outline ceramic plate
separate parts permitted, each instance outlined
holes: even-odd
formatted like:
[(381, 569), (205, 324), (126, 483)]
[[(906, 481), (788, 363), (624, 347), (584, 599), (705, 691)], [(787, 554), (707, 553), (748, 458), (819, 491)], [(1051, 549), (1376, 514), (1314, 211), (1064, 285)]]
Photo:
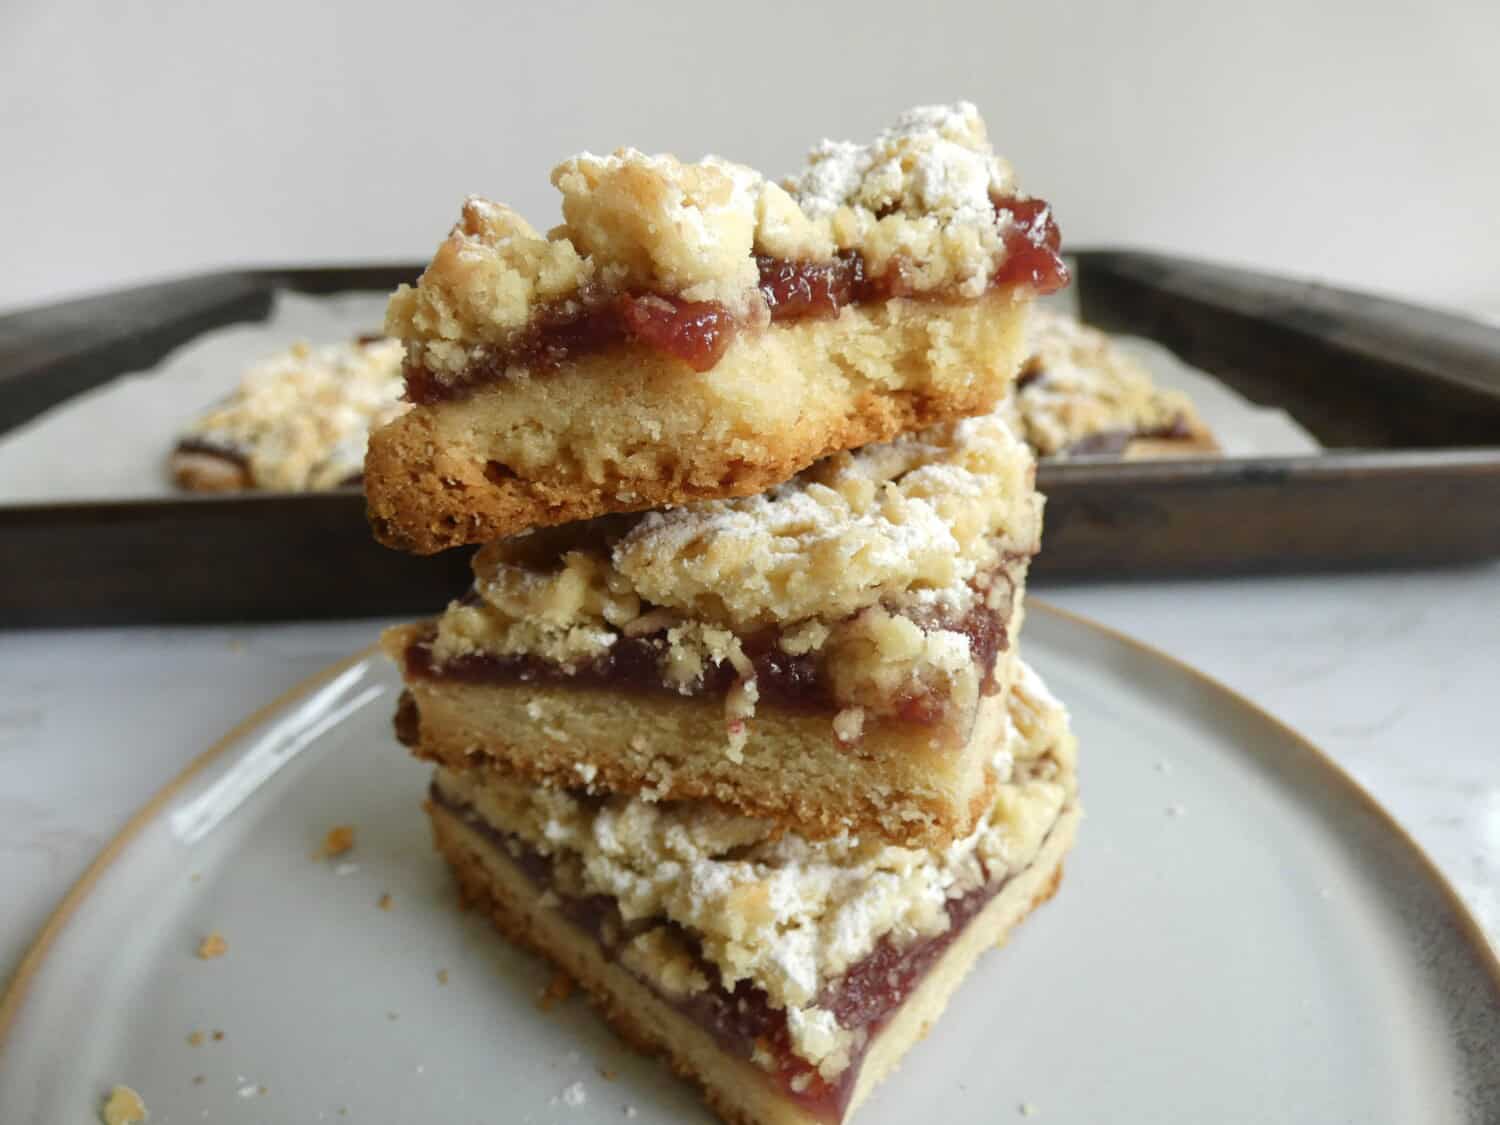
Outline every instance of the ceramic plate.
[[(860, 1122), (988, 1122), (1031, 1116), (1053, 1123), (1500, 1122), (1500, 970), (1484, 939), (1430, 863), (1361, 790), (1304, 741), (1226, 690), (1136, 643), (1041, 607), (1028, 615), (1025, 652), (1071, 709), (1080, 739), (1085, 822), (1058, 897), (979, 964), (940, 1022), (859, 1115)], [(108, 1088), (126, 1083), (142, 1093), (156, 1122), (616, 1122), (631, 1108), (639, 1120), (709, 1120), (696, 1098), (660, 1065), (624, 1050), (577, 998), (543, 1011), (535, 1002), (550, 973), (458, 909), (449, 876), (429, 848), (421, 803), (428, 770), (408, 760), (389, 734), (398, 680), (380, 658), (357, 657), (242, 724), (139, 815), (63, 904), (0, 1005), (0, 1119), (10, 1125), (93, 1121)], [(327, 829), (353, 824), (356, 847), (339, 859), (313, 858)], [(226, 955), (203, 961), (195, 950), (210, 931), (227, 938)]]

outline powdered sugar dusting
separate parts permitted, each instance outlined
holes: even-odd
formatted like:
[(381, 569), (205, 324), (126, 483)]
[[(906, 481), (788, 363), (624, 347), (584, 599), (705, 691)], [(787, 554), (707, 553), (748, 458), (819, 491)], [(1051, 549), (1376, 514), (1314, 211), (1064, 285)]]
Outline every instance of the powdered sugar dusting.
[(992, 198), (1010, 191), (1012, 178), (1009, 167), (995, 155), (987, 139), (984, 125), (974, 104), (962, 102), (951, 105), (921, 106), (906, 112), (869, 144), (825, 140), (810, 150), (807, 168), (786, 185), (805, 213), (814, 218), (830, 218), (840, 207), (860, 207), (872, 211), (938, 215), (949, 221), (994, 224)]
[(816, 617), (839, 618), (896, 597), (931, 602), (934, 591), (947, 591), (956, 606), (967, 598), (966, 584), (1005, 550), (1030, 550), (1038, 532), (1039, 508), (1030, 485), (1031, 456), (997, 416), (987, 416), (831, 457), (795, 479), (758, 496), (706, 503), (646, 515), (613, 549), (612, 564), (643, 600), (737, 628)]

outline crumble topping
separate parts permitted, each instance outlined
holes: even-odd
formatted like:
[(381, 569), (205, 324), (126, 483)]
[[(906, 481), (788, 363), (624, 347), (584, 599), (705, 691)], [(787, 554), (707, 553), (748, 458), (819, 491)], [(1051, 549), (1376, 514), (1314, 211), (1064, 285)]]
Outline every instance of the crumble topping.
[(477, 196), (467, 199), (458, 222), (415, 287), (400, 286), (388, 305), (387, 331), (412, 343), (412, 357), (440, 378), (458, 376), (474, 347), (509, 345), (528, 326), (538, 308), (564, 311), (612, 293), (643, 292), (716, 303), (750, 323), (762, 323), (769, 310), (758, 288), (757, 254), (785, 261), (827, 263), (841, 252), (858, 252), (874, 275), (898, 266), (909, 293), (952, 291), (965, 299), (981, 296), (1006, 256), (1005, 232), (1017, 217), (994, 201), (1016, 197), (1014, 175), (989, 144), (984, 123), (972, 103), (913, 108), (867, 145), (824, 140), (810, 152), (805, 169), (779, 185), (747, 167), (711, 155), (694, 164), (625, 147), (605, 156), (584, 153), (561, 163), (551, 176), (562, 197), (563, 223), (543, 236), (512, 209)]
[[(971, 835), (940, 849), (906, 848), (849, 835), (811, 842), (773, 822), (739, 815), (709, 800), (658, 802), (618, 795), (601, 799), (525, 783), (502, 774), (438, 770), (436, 784), (444, 797), (474, 809), (486, 821), (552, 860), (556, 887), (562, 895), (610, 895), (626, 923), (668, 921), (688, 931), (727, 989), (744, 979), (765, 991), (773, 1007), (786, 1009), (794, 1050), (831, 1079), (846, 1066), (855, 1040), (818, 1001), (824, 989), (886, 939), (904, 945), (948, 930), (947, 902), (1029, 864), (1072, 792), (1071, 747), (1064, 713), (1027, 688), (1041, 682), (1028, 672), (1017, 691), (1031, 721), (1009, 725), (993, 766), (1003, 781), (995, 803)], [(684, 996), (707, 986), (685, 946), (669, 927), (658, 926), (633, 937), (622, 954), (625, 964), (671, 996)]]
[(843, 742), (857, 740), (865, 715), (888, 715), (914, 697), (940, 699), (962, 709), (976, 703), (987, 669), (978, 667), (970, 636), (954, 626), (980, 602), (1004, 621), (1010, 615), (1021, 571), (1014, 561), (1033, 554), (1040, 532), (1041, 500), (1032, 487), (1033, 461), (997, 415), (970, 419), (831, 457), (762, 496), (702, 503), (578, 530), (526, 535), (488, 545), (474, 556), (475, 596), (452, 604), (440, 619), (431, 654), (437, 665), (473, 654), (536, 658), (566, 669), (602, 658), (623, 638), (658, 637), (661, 682), (689, 695), (715, 666), (729, 666), (737, 679), (725, 702), (730, 756), (743, 747), (759, 694), (743, 640), (765, 627), (779, 630), (778, 646), (790, 656), (821, 655), (833, 696), (848, 714), (835, 731)]
[(328, 489), (343, 485), (361, 474), (369, 430), (391, 420), (407, 408), (401, 401), (403, 346), (399, 340), (383, 339), (370, 342), (351, 342), (316, 348), (301, 343), (249, 367), (232, 397), (200, 418), (182, 434), (179, 441), (243, 459), (258, 488), (297, 491)]
[(1146, 435), (1170, 432), (1197, 416), (1188, 397), (1179, 392), (1156, 386), (1147, 370), (1125, 353), (1107, 335), (1064, 314), (1033, 306), (1028, 324), (1029, 357), (1001, 409), (1013, 428), (1041, 456), (1066, 456), (1069, 447), (1093, 435), (1112, 433)]

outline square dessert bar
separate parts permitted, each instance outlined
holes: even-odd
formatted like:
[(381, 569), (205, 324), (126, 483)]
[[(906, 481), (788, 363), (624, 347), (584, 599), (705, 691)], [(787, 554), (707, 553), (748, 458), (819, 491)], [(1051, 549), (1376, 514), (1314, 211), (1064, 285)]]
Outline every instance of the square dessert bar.
[(831, 457), (765, 494), (540, 531), (487, 546), (476, 555), (474, 588), (435, 622), (391, 629), (382, 644), (405, 670), (404, 739), (421, 754), (458, 769), (485, 758), (532, 780), (674, 799), (712, 797), (753, 815), (793, 821), (809, 836), (868, 830), (902, 842), (944, 843), (968, 833), (993, 798), (993, 747), (1003, 724), (1026, 571), (1040, 540), (1042, 500), (1034, 490), (1034, 459), (997, 416), (988, 414)]
[(626, 149), (609, 156), (579, 155), (556, 168), (552, 179), (562, 196), (563, 224), (543, 235), (505, 206), (472, 197), (416, 286), (398, 289), (389, 306), (386, 330), (406, 343), (406, 394), (416, 408), (372, 436), (365, 485), (374, 534), (385, 544), (421, 554), (600, 515), (759, 493), (833, 453), (995, 407), (1023, 359), (1023, 319), (1031, 296), (1066, 283), (1058, 232), (1047, 204), (1020, 193), (1010, 168), (994, 154), (973, 105), (914, 109), (869, 145), (827, 142), (814, 149), (801, 174), (778, 185), (748, 168), (711, 157), (692, 164)]
[(1200, 456), (1217, 452), (1219, 446), (1185, 394), (1157, 386), (1148, 371), (1123, 351), (1109, 336), (1066, 315), (1037, 306), (1031, 310), (1028, 332), (1028, 357), (1002, 409), (1014, 430), (1042, 457), (1113, 456), (1132, 458)]
[(195, 491), (220, 492), (248, 490), (315, 491), (357, 484), (361, 478), (369, 431), (404, 413), (402, 364), (403, 348), (399, 341), (372, 337), (315, 349), (301, 343), (251, 366), (230, 398), (206, 412), (181, 434), (169, 458), (168, 469), (178, 486)]
[(540, 787), (484, 765), (437, 770), (428, 806), (438, 847), (455, 870), (466, 899), (486, 912), (502, 932), (550, 958), (584, 987), (620, 1034), (645, 1049), (662, 1052), (726, 1120), (746, 1125), (844, 1122), (917, 1039), (925, 1035), (981, 952), (998, 945), (1027, 913), (1054, 893), (1077, 825), (1075, 746), (1063, 709), (1023, 665), (1005, 717), (984, 751), (995, 763), (1000, 782), (970, 835), (943, 849), (902, 848), (851, 834), (814, 842), (773, 822), (744, 817), (710, 801), (661, 802)]

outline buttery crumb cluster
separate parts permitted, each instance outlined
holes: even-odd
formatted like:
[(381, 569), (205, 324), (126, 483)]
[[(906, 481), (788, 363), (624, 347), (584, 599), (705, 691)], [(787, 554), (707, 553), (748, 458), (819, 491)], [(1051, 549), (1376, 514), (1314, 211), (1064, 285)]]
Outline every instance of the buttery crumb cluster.
[(1016, 385), (1001, 408), (1016, 433), (1041, 456), (1058, 456), (1092, 435), (1113, 433), (1147, 436), (1170, 433), (1197, 417), (1189, 399), (1179, 392), (1158, 387), (1147, 372), (1105, 334), (1071, 317), (1033, 306), (1028, 325), (1029, 358)]
[(914, 108), (868, 145), (826, 141), (811, 151), (804, 171), (778, 185), (747, 167), (714, 157), (691, 164), (626, 148), (606, 156), (581, 154), (556, 167), (551, 180), (561, 194), (564, 223), (543, 235), (509, 207), (473, 196), (416, 287), (401, 287), (390, 303), (386, 330), (407, 340), (416, 359), (439, 378), (461, 371), (475, 346), (505, 346), (530, 324), (538, 308), (555, 310), (608, 293), (657, 293), (692, 301), (714, 301), (750, 324), (763, 321), (769, 311), (759, 289), (756, 256), (810, 263), (828, 262), (841, 252), (857, 252), (873, 275), (899, 265), (909, 290), (978, 298), (1006, 257), (1006, 228), (1019, 220), (996, 202), (1016, 195), (1013, 173), (990, 146), (982, 119), (971, 103)]
[(659, 671), (664, 684), (691, 695), (712, 665), (731, 664), (743, 687), (729, 702), (743, 720), (755, 711), (754, 671), (743, 641), (760, 630), (775, 629), (781, 650), (793, 656), (820, 653), (835, 699), (843, 706), (842, 733), (856, 738), (863, 713), (888, 714), (895, 699), (919, 690), (966, 705), (976, 701), (983, 672), (976, 669), (969, 636), (951, 626), (980, 603), (1004, 617), (1040, 533), (1041, 500), (1031, 487), (1032, 458), (999, 418), (987, 415), (829, 458), (786, 484), (756, 497), (712, 502), (641, 516), (611, 543), (580, 544), (549, 557), (540, 539), (521, 537), (481, 549), (475, 563), (477, 600), (453, 603), (440, 619), (432, 656), (437, 664), (474, 653), (534, 657), (565, 668), (600, 658), (624, 637), (663, 636)]
[(259, 488), (294, 491), (329, 489), (345, 484), (361, 473), (370, 429), (387, 423), (407, 408), (401, 401), (403, 346), (399, 340), (382, 339), (312, 348), (300, 343), (249, 368), (236, 392), (221, 405), (209, 411), (180, 436), (181, 442), (243, 458), (254, 484)]
[[(766, 993), (773, 1007), (785, 1010), (793, 1050), (831, 1081), (847, 1066), (863, 1032), (844, 1029), (827, 1006), (841, 976), (886, 941), (900, 948), (949, 929), (948, 901), (1002, 880), (1029, 864), (1073, 789), (1073, 750), (1064, 711), (1025, 664), (1010, 703), (1011, 718), (995, 766), (1002, 780), (995, 802), (972, 833), (942, 849), (907, 848), (849, 835), (812, 842), (769, 821), (745, 817), (707, 800), (655, 803), (640, 797), (588, 798), (569, 791), (535, 786), (505, 775), (439, 770), (436, 784), (445, 801), (467, 808), (552, 862), (551, 891), (573, 898), (607, 894), (617, 905), (624, 923), (673, 922), (680, 932), (661, 924), (634, 935), (620, 951), (621, 962), (668, 998), (681, 999), (712, 986), (702, 963), (712, 964), (724, 989), (746, 980)], [(676, 934), (691, 933), (696, 950)]]

